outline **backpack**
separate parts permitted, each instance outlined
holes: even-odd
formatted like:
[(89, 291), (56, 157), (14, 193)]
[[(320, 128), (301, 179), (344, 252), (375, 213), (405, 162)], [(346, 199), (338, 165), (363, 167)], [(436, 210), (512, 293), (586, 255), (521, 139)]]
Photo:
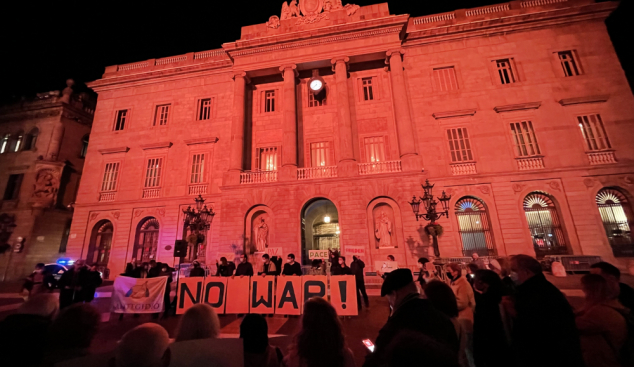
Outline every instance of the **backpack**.
[(634, 366), (634, 313), (628, 309), (622, 309), (612, 308), (616, 311), (623, 316), (626, 322), (628, 335), (624, 344), (619, 352), (619, 362), (624, 366)]

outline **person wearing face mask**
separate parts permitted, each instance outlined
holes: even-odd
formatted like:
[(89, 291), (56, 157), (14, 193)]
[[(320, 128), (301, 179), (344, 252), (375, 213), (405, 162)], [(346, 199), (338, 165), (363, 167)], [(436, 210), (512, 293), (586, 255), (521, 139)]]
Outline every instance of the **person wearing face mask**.
[(263, 277), (267, 275), (276, 275), (276, 267), (274, 262), (272, 262), (269, 255), (265, 253), (262, 257), (263, 262), (262, 269), (258, 274), (263, 276)]
[(387, 365), (388, 346), (401, 331), (412, 331), (420, 333), (446, 346), (455, 354), (454, 358), (457, 364), (458, 360), (457, 355), (459, 344), (455, 328), (449, 318), (435, 308), (428, 300), (420, 298), (411, 271), (407, 269), (397, 269), (387, 274), (381, 289), (381, 296), (386, 297), (390, 305), (391, 313), (389, 318), (376, 339), (374, 352), (367, 355), (363, 367), (370, 367)]
[(447, 275), (451, 280), (450, 285), (456, 296), (459, 313), (459, 318), (465, 319), (473, 322), (473, 312), (476, 306), (476, 302), (473, 290), (471, 285), (462, 273), (459, 263), (449, 263), (446, 267), (448, 272)]
[(350, 268), (346, 265), (346, 261), (345, 257), (339, 255), (338, 260), (338, 264), (339, 266), (335, 268), (331, 268), (331, 275), (353, 275), (353, 274)]
[(239, 255), (239, 263), (237, 267), (235, 272), (235, 276), (241, 276), (239, 277), (249, 276), (253, 276), (254, 274), (253, 268), (252, 264), (248, 262), (246, 254), (243, 253)]
[(517, 285), (514, 306), (513, 330), (511, 335), (513, 352), (516, 366), (521, 367), (532, 367), (536, 366), (545, 367), (584, 366), (581, 351), (579, 335), (575, 322), (575, 318), (572, 308), (563, 294), (552, 284), (548, 281), (542, 272), (541, 264), (531, 256), (525, 255), (516, 255), (511, 258), (511, 277)]
[(438, 279), (434, 267), (433, 263), (431, 263), (429, 259), (425, 257), (418, 258), (418, 265), (420, 270), (417, 281), (423, 290), (427, 284), (432, 281)]
[(285, 264), (284, 265), (282, 273), (283, 276), (294, 276), (292, 275), (301, 276), (302, 274), (302, 269), (300, 264), (295, 261), (295, 255), (291, 253), (287, 255), (287, 263)]

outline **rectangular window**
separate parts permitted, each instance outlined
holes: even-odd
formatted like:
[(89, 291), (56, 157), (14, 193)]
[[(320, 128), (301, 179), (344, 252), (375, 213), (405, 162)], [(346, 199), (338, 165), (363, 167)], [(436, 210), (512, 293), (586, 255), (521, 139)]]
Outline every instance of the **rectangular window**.
[(332, 165), (330, 157), (330, 149), (329, 142), (320, 142), (316, 143), (311, 143), (310, 145), (311, 163), (311, 167), (329, 166)]
[(369, 77), (370, 78), (362, 78), (362, 80), (363, 96), (365, 101), (374, 100), (373, 82), (373, 78)]
[(498, 74), (501, 84), (510, 84), (516, 82), (516, 77), (512, 66), (511, 59), (501, 59), (496, 61), (495, 60)]
[(523, 157), (537, 155), (541, 154), (539, 148), (531, 121), (522, 121), (509, 124), (510, 125), (512, 137), (516, 150), (516, 155), (519, 157)]
[(201, 99), (198, 101), (198, 105), (197, 120), (208, 120), (211, 118), (212, 114), (212, 100), (211, 98), (207, 98), (205, 99)]
[(115, 123), (114, 130), (117, 131), (123, 130), (127, 121), (128, 117), (128, 110), (118, 110), (116, 114), (116, 119)]
[(558, 53), (559, 60), (563, 69), (564, 75), (567, 77), (580, 75), (581, 73), (573, 54), (573, 51), (563, 51)]
[(473, 159), (469, 138), (468, 133), (466, 128), (454, 128), (447, 130), (447, 134), (451, 155), (452, 162), (472, 161)]
[(599, 114), (594, 114), (590, 115), (586, 115), (577, 117), (580, 128), (586, 143), (586, 146), (589, 151), (596, 151), (600, 150), (611, 149), (611, 145), (609, 141), (601, 118)]
[(309, 96), (309, 101), (308, 106), (311, 107), (325, 106), (326, 105), (325, 88), (320, 93), (316, 95), (309, 90), (308, 94)]
[(163, 104), (165, 105), (160, 105), (156, 106), (155, 116), (153, 126), (160, 126), (167, 125), (168, 120), (170, 111), (170, 104)]
[(274, 112), (275, 110), (275, 90), (264, 91), (264, 112)]
[(162, 171), (162, 158), (153, 158), (148, 160), (144, 186), (145, 188), (158, 187), (160, 186), (160, 182)]
[(438, 68), (434, 68), (433, 71), (434, 83), (437, 91), (446, 91), (457, 90), (458, 86), (456, 78), (455, 69), (452, 65), (451, 67)]
[(101, 190), (102, 192), (107, 191), (115, 191), (117, 186), (118, 175), (119, 167), (119, 162), (112, 163), (107, 163), (105, 167), (104, 173)]
[(0, 144), (0, 154), (5, 153), (7, 150), (11, 134), (5, 134), (2, 138), (2, 140)]
[(200, 183), (204, 182), (204, 170), (205, 154), (194, 154), (192, 158), (191, 174), (191, 178), (190, 183), (194, 184), (196, 183)]
[(24, 174), (10, 174), (5, 191), (4, 195), (3, 200), (14, 200), (18, 199), (20, 189)]
[(256, 165), (260, 170), (267, 171), (277, 171), (278, 155), (278, 147), (267, 147), (265, 148), (259, 148), (257, 154), (256, 158), (257, 160)]
[(364, 139), (365, 150), (366, 154), (366, 162), (380, 162), (385, 161), (385, 148), (384, 137), (369, 137)]

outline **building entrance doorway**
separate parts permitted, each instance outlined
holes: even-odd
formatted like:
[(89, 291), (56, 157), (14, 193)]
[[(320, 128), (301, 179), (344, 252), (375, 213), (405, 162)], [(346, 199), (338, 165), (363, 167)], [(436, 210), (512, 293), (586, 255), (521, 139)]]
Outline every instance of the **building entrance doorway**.
[(309, 250), (329, 250), (340, 249), (340, 241), (339, 243), (340, 234), (337, 208), (330, 200), (324, 199), (316, 199), (306, 204), (303, 209), (301, 218), (302, 240), (302, 265), (309, 265), (312, 260), (309, 257)]

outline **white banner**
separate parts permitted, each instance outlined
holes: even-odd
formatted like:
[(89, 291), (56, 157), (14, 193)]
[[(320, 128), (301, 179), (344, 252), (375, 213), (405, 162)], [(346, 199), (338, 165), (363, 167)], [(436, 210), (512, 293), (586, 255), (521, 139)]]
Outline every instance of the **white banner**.
[(116, 313), (157, 313), (164, 311), (164, 297), (166, 286), (167, 277), (145, 278), (134, 278), (119, 276), (114, 281), (114, 289), (112, 297), (112, 311)]

